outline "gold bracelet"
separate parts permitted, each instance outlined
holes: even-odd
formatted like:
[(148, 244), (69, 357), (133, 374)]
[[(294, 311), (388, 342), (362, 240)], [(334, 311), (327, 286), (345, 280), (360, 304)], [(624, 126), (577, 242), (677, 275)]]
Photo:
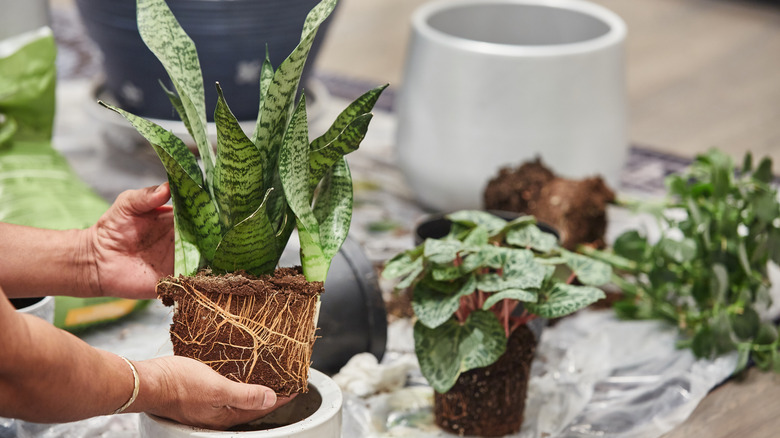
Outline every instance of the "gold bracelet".
[(123, 356), (118, 356), (122, 359), (129, 365), (133, 373), (134, 385), (133, 391), (131, 396), (127, 402), (117, 410), (112, 413), (114, 414), (119, 414), (126, 410), (136, 399), (139, 392), (140, 382), (139, 376), (136, 368), (132, 362)]

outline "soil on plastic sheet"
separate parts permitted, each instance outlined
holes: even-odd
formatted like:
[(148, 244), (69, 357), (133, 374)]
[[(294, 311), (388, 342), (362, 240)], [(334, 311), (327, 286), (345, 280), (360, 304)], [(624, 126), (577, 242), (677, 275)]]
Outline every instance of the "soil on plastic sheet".
[(607, 225), (606, 206), (615, 201), (615, 194), (599, 176), (576, 180), (559, 177), (538, 159), (523, 163), (517, 168), (504, 167), (487, 185), (484, 192), (484, 207), (489, 210), (501, 210), (534, 215), (538, 220), (551, 226), (559, 232), (562, 247), (572, 250), (582, 243), (598, 248), (605, 247), (604, 235)]
[(311, 363), (311, 351), (316, 337), (314, 323), (318, 297), (323, 290), (323, 282), (307, 282), (299, 268), (278, 268), (273, 275), (256, 277), (243, 272), (213, 276), (208, 270), (193, 276), (166, 277), (157, 284), (157, 294), (166, 306), (176, 306), (170, 331), (175, 354), (193, 358), (207, 364), (224, 376), (236, 381), (268, 386), (281, 395), (308, 391), (308, 370)]
[(488, 367), (471, 370), (461, 374), (453, 387), (445, 394), (435, 393), (434, 408), (435, 422), (440, 428), (455, 434), (494, 437), (515, 433), (521, 429), (529, 378), (536, 345), (535, 337), (527, 325), (522, 325), (511, 334), (508, 340), (505, 354), (497, 361)]

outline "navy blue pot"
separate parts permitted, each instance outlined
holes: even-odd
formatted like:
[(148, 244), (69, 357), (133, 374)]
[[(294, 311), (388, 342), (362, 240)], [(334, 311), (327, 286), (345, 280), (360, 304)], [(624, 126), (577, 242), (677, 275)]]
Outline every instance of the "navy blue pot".
[[(254, 120), (257, 115), (259, 95), (259, 71), (268, 45), (272, 65), (276, 68), (297, 46), (306, 15), (320, 0), (166, 0), (169, 6), (183, 28), (195, 43), (203, 72), (207, 115), (212, 120), (217, 98), (214, 82), (219, 82), (223, 89), (229, 106), (239, 120)], [(179, 119), (159, 83), (160, 79), (172, 90), (168, 76), (162, 66), (144, 44), (136, 27), (136, 0), (76, 0), (77, 5), (88, 34), (102, 52), (106, 88), (121, 108), (149, 118)], [(332, 16), (320, 27), (301, 80), (304, 85), (311, 74), (313, 63)]]

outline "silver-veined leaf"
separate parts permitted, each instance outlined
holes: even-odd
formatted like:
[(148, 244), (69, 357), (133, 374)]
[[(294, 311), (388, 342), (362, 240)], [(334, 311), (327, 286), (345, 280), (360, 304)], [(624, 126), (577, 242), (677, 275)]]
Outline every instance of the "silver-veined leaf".
[(506, 340), (504, 328), (492, 312), (477, 310), (472, 312), (463, 325), (452, 319), (432, 329), (427, 327), (418, 321), (414, 327), (415, 351), (423, 374), (436, 392), (443, 393), (449, 391), (463, 372), (491, 365), (503, 355), (506, 348)]
[(488, 230), (490, 236), (494, 236), (503, 230), (507, 223), (507, 221), (494, 215), (483, 211), (475, 210), (463, 210), (448, 215), (445, 217), (455, 223), (469, 227), (474, 227), (478, 225), (482, 226)]
[(566, 265), (574, 272), (577, 278), (581, 283), (592, 286), (599, 286), (608, 283), (612, 277), (612, 268), (606, 263), (601, 261), (568, 251), (563, 250), (561, 254), (566, 261)]
[(462, 247), (462, 242), (455, 240), (444, 240), (427, 238), (424, 243), (424, 251), (423, 255), (428, 262), (436, 264), (447, 264), (456, 259), (458, 253)]
[(556, 318), (570, 314), (587, 306), (605, 297), (604, 292), (597, 288), (590, 286), (579, 286), (557, 283), (553, 287), (547, 296), (542, 298), (544, 301), (537, 303), (527, 303), (526, 306), (529, 312), (544, 318)]
[(555, 235), (544, 232), (532, 223), (525, 226), (510, 228), (506, 233), (506, 242), (511, 245), (524, 248), (530, 248), (538, 251), (542, 253), (547, 253), (557, 247), (557, 239)]
[(476, 291), (476, 281), (474, 276), (469, 276), (466, 280), (458, 284), (452, 285), (452, 291), (444, 292), (439, 288), (435, 288), (431, 281), (422, 281), (416, 284), (413, 291), (412, 304), (414, 312), (420, 322), (430, 328), (435, 328), (451, 318), (458, 309), (460, 305), (460, 298)]
[(505, 299), (508, 299), (526, 302), (536, 302), (538, 297), (537, 293), (521, 289), (507, 289), (489, 296), (483, 304), (483, 310), (489, 310), (492, 306)]

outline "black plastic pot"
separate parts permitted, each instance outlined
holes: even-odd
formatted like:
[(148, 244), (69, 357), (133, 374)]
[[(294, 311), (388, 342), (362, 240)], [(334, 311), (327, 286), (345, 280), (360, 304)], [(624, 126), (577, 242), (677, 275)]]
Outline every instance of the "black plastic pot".
[[(297, 45), (306, 15), (320, 0), (166, 0), (181, 25), (196, 45), (204, 78), (207, 117), (212, 120), (217, 98), (214, 82), (219, 82), (233, 112), (239, 120), (254, 120), (257, 115), (259, 95), (259, 71), (268, 45), (272, 64), (276, 69)], [(106, 87), (121, 108), (145, 117), (165, 119), (177, 119), (170, 102), (160, 86), (160, 79), (172, 90), (167, 74), (159, 62), (144, 44), (138, 32), (136, 21), (136, 0), (76, 0), (77, 5), (88, 34), (102, 52)], [(320, 26), (302, 78), (302, 85), (308, 80), (318, 50), (331, 18)]]
[[(358, 243), (348, 237), (332, 261), (321, 299), (318, 336), (312, 352), (312, 366), (329, 375), (338, 372), (355, 354), (367, 352), (371, 353), (381, 360), (384, 354), (387, 340), (387, 317), (383, 298), (378, 283), (376, 271)], [(289, 266), (300, 265), (298, 240), (291, 239), (280, 260), (280, 266)]]

